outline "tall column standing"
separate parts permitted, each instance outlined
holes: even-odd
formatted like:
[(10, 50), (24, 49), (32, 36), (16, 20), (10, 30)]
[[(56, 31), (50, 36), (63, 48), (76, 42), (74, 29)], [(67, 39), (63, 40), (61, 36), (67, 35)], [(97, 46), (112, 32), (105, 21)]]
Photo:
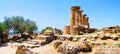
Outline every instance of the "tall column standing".
[(79, 25), (79, 11), (80, 7), (76, 7), (75, 12), (75, 25)]
[(71, 7), (70, 12), (70, 33), (71, 35), (74, 31), (73, 32), (73, 27), (75, 24), (75, 8), (73, 7)]
[(83, 13), (82, 22), (83, 26), (85, 26), (85, 17), (88, 15), (84, 14)]
[(79, 10), (78, 13), (79, 11), (79, 24), (81, 27), (82, 23), (82, 14), (83, 10)]

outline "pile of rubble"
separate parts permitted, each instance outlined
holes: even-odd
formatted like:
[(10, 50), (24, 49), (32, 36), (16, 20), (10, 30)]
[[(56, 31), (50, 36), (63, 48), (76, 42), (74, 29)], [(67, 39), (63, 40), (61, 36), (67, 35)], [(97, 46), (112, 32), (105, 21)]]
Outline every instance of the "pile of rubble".
[(92, 47), (85, 41), (78, 41), (78, 44), (73, 44), (67, 41), (56, 41), (53, 45), (55, 49), (59, 52), (63, 53), (64, 54), (76, 54), (80, 52), (80, 51), (85, 52), (91, 52), (92, 51)]
[(98, 47), (94, 54), (119, 54), (120, 52), (120, 47), (112, 45), (109, 46), (109, 45), (104, 46), (102, 45)]

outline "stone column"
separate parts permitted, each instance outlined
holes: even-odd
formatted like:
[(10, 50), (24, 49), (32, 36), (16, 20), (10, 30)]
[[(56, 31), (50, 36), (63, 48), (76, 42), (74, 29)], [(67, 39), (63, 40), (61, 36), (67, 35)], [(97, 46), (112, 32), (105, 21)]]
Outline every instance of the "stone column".
[(75, 24), (76, 26), (79, 25), (79, 8), (75, 9)]
[(86, 17), (86, 25), (85, 23), (87, 30), (87, 32), (89, 32), (90, 26), (89, 21), (89, 17)]
[(74, 5), (72, 8), (71, 6), (70, 13), (70, 24), (71, 26), (75, 25), (75, 10)]
[(70, 26), (64, 26), (64, 32), (62, 33), (66, 34), (70, 34)]
[(87, 17), (86, 23), (87, 21), (86, 25), (88, 25), (88, 30), (90, 28), (89, 19), (89, 17)]
[(82, 25), (82, 14), (83, 10), (79, 10), (79, 25)]
[(74, 33), (73, 32), (73, 27), (75, 24), (75, 10), (74, 6), (72, 6), (70, 12), (70, 34)]
[(88, 25), (88, 17), (85, 17), (85, 23), (83, 24)]
[(70, 34), (74, 34), (75, 30), (74, 32), (73, 26), (75, 25), (75, 14), (76, 10), (80, 9), (80, 7), (78, 6), (73, 6), (71, 7), (70, 16)]
[(84, 14), (83, 13), (82, 21), (82, 25), (85, 26), (85, 17), (88, 15)]

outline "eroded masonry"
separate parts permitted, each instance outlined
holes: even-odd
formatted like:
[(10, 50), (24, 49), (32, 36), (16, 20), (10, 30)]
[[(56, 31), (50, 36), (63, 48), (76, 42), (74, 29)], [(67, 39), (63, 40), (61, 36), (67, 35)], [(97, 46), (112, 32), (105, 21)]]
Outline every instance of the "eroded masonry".
[(72, 6), (70, 10), (70, 25), (68, 26), (64, 26), (64, 34), (78, 35), (81, 34), (89, 32), (90, 28), (89, 20), (89, 16), (88, 18), (86, 14), (82, 14), (83, 10), (81, 10), (79, 6)]

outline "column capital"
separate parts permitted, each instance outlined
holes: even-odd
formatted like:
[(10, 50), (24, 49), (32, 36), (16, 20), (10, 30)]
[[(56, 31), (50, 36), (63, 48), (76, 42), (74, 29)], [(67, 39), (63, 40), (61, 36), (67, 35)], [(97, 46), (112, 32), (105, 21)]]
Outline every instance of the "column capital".
[(71, 9), (72, 10), (76, 9), (80, 9), (80, 6), (72, 6)]
[(86, 15), (88, 14), (83, 14), (84, 17), (88, 16)]
[(80, 13), (84, 12), (82, 11), (84, 10), (79, 10)]

